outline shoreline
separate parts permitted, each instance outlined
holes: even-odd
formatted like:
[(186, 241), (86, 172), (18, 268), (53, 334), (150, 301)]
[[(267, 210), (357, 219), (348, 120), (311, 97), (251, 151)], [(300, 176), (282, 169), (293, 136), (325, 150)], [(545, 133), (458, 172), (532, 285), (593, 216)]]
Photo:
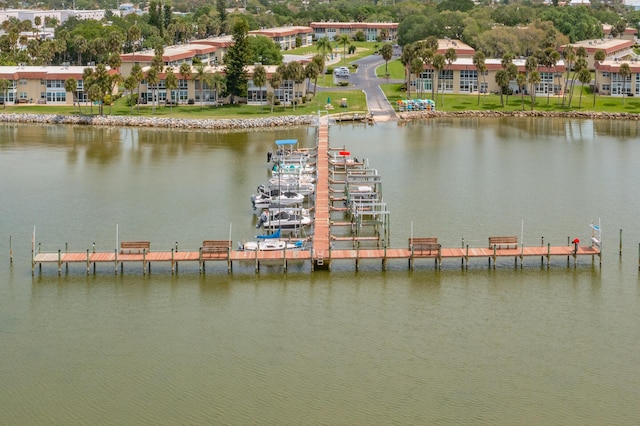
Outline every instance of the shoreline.
[[(221, 130), (225, 131), (242, 130), (255, 130), (275, 128), (317, 125), (319, 118), (315, 115), (287, 116), (252, 118), (200, 119), (126, 116), (86, 116), (47, 114), (23, 113), (0, 113), (0, 123), (43, 124), (130, 127), (155, 128), (191, 130)], [(490, 111), (469, 110), (465, 111), (416, 111), (397, 113), (399, 123), (440, 118), (519, 118), (536, 117), (604, 120), (640, 120), (640, 114), (632, 113), (582, 112), (577, 111), (559, 112), (535, 111)]]
[(640, 120), (640, 114), (623, 112), (619, 113), (598, 112), (562, 111), (509, 111), (505, 112), (501, 111), (489, 111), (469, 110), (467, 111), (415, 111), (398, 113), (399, 121), (404, 122), (426, 119), (451, 117), (464, 118), (520, 118), (535, 117), (558, 118), (590, 119), (597, 120)]
[(311, 115), (269, 117), (245, 119), (194, 119), (123, 116), (85, 116), (46, 114), (23, 113), (0, 113), (0, 123), (49, 124), (54, 124), (98, 126), (135, 127), (195, 130), (205, 129), (220, 130), (246, 130), (313, 125), (317, 124), (317, 116)]

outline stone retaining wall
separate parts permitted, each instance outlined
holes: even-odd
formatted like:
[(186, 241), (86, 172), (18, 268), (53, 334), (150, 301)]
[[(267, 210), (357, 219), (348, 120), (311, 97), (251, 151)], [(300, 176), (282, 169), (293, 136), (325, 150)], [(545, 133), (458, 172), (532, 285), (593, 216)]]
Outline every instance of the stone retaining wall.
[(585, 112), (574, 111), (562, 112), (555, 112), (537, 111), (511, 111), (507, 112), (495, 111), (461, 111), (453, 112), (431, 111), (415, 111), (398, 113), (399, 121), (410, 121), (420, 119), (447, 117), (475, 117), (482, 118), (519, 117), (547, 117), (570, 118), (586, 119), (625, 120), (640, 120), (640, 114), (630, 113)]
[(263, 128), (302, 126), (318, 123), (316, 115), (269, 117), (250, 119), (192, 119), (145, 117), (121, 116), (69, 116), (50, 114), (40, 114), (0, 113), (0, 122), (55, 124), (90, 125), (126, 127), (130, 126), (137, 127), (145, 127), (191, 129), (241, 130)]

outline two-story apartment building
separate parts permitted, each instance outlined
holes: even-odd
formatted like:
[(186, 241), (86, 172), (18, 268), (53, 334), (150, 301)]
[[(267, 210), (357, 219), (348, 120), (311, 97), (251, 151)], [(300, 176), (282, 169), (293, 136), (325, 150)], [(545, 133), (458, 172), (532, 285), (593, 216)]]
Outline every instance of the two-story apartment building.
[(382, 23), (366, 22), (312, 22), (310, 25), (314, 32), (315, 40), (326, 37), (332, 40), (342, 34), (346, 34), (353, 38), (360, 30), (364, 33), (366, 41), (377, 41), (379, 38), (383, 41), (393, 41), (397, 40), (397, 35), (398, 23), (390, 23), (386, 22)]
[[(621, 96), (640, 96), (640, 63), (637, 59), (625, 60), (617, 60), (606, 60), (596, 65), (595, 75), (596, 92), (602, 95)], [(631, 74), (625, 77), (620, 72), (621, 65), (627, 63)]]
[(281, 47), (279, 48), (284, 51), (298, 47), (296, 44), (296, 40), (300, 40), (300, 47), (303, 47), (311, 45), (313, 40), (313, 30), (311, 27), (299, 26), (284, 26), (286, 27), (266, 28), (249, 31), (249, 35), (258, 35), (268, 37)]
[[(574, 50), (580, 47), (584, 47), (587, 53), (587, 57), (586, 57), (589, 69), (594, 69), (594, 55), (596, 51), (603, 50), (605, 53), (606, 60), (612, 60), (617, 59), (621, 60), (629, 58), (633, 55), (633, 49), (634, 41), (626, 39), (614, 38), (602, 38), (604, 39), (585, 40), (570, 44), (572, 45)], [(559, 48), (560, 53), (562, 54), (568, 45), (564, 45)]]
[[(0, 79), (9, 81), (9, 85), (6, 95), (0, 92), (0, 99), (7, 103), (33, 103), (44, 104), (73, 105), (74, 101), (73, 94), (65, 91), (65, 81), (70, 78), (74, 78), (77, 82), (77, 88), (75, 102), (85, 102), (89, 99), (84, 91), (83, 74), (86, 67), (74, 66), (0, 66)], [(113, 93), (118, 93), (116, 88)]]

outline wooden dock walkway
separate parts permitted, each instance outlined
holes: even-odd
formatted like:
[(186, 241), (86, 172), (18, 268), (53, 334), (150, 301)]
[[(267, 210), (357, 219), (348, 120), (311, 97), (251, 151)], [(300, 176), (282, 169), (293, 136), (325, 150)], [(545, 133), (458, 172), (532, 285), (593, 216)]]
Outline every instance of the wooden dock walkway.
[(328, 155), (329, 145), (329, 132), (328, 117), (324, 116), (320, 120), (318, 133), (317, 152), (317, 166), (314, 227), (313, 234), (313, 251), (312, 268), (325, 266), (324, 259), (329, 258), (330, 242), (331, 238), (330, 233), (330, 217), (329, 172), (329, 159)]
[[(440, 268), (443, 262), (457, 259), (463, 267), (468, 267), (469, 260), (485, 258), (495, 269), (498, 259), (513, 258), (517, 268), (519, 258), (521, 268), (525, 258), (539, 257), (543, 265), (546, 258), (548, 268), (553, 257), (566, 257), (568, 266), (572, 257), (576, 266), (578, 257), (591, 256), (593, 264), (597, 255), (601, 264), (600, 236), (591, 239), (597, 243), (578, 247), (569, 244), (561, 246), (542, 245), (538, 246), (518, 246), (517, 237), (489, 237), (488, 247), (474, 247), (444, 248), (437, 244), (437, 238), (411, 238), (407, 248), (389, 248), (376, 237), (358, 236), (332, 236), (330, 226), (354, 225), (346, 222), (332, 221), (330, 215), (333, 208), (330, 193), (342, 191), (330, 187), (330, 171), (335, 174), (335, 167), (330, 169), (329, 146), (329, 121), (326, 116), (321, 118), (318, 130), (316, 192), (314, 211), (313, 238), (310, 248), (280, 251), (247, 251), (233, 250), (229, 240), (205, 240), (198, 251), (178, 251), (178, 249), (151, 251), (149, 241), (122, 242), (120, 247), (110, 252), (98, 252), (87, 250), (83, 252), (68, 252), (60, 250), (55, 253), (43, 253), (36, 249), (34, 232), (32, 252), (32, 273), (43, 264), (57, 264), (59, 273), (70, 264), (84, 264), (88, 273), (99, 264), (112, 265), (116, 274), (124, 269), (125, 264), (141, 264), (143, 273), (150, 272), (151, 263), (169, 263), (173, 274), (177, 272), (179, 263), (195, 263), (199, 265), (199, 271), (204, 274), (206, 264), (210, 262), (226, 262), (228, 272), (232, 271), (233, 262), (253, 263), (257, 273), (261, 263), (280, 264), (286, 272), (288, 262), (310, 262), (312, 271), (318, 269), (331, 269), (331, 261), (354, 261), (357, 270), (363, 260), (379, 260), (382, 264), (382, 269), (386, 271), (388, 260), (396, 259), (407, 260), (410, 269), (414, 268), (415, 260), (432, 259), (436, 268)], [(333, 248), (331, 243), (354, 242), (354, 249)], [(378, 248), (362, 248), (359, 243), (373, 240), (378, 240)]]

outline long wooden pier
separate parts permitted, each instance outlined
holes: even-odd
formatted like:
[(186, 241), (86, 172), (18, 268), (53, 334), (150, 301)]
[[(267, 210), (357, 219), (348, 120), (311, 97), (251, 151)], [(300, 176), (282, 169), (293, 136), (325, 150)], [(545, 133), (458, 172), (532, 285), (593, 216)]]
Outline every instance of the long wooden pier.
[[(69, 252), (60, 250), (55, 253), (44, 253), (35, 248), (35, 235), (32, 257), (32, 273), (44, 264), (56, 264), (59, 272), (70, 264), (84, 264), (88, 273), (98, 265), (111, 265), (115, 273), (124, 272), (124, 264), (141, 264), (143, 273), (150, 272), (152, 262), (169, 264), (173, 273), (177, 272), (179, 263), (194, 263), (199, 265), (199, 272), (204, 273), (208, 262), (226, 262), (228, 272), (232, 271), (234, 262), (252, 263), (258, 272), (261, 263), (280, 264), (285, 272), (289, 262), (310, 262), (311, 270), (322, 269), (331, 269), (331, 261), (354, 261), (356, 270), (360, 268), (361, 261), (381, 261), (382, 270), (387, 270), (388, 260), (405, 259), (412, 270), (416, 261), (430, 258), (438, 269), (445, 261), (458, 260), (462, 267), (468, 267), (469, 260), (487, 258), (489, 266), (495, 267), (499, 259), (512, 258), (517, 268), (519, 259), (521, 268), (525, 258), (539, 258), (542, 265), (550, 266), (552, 257), (566, 257), (568, 266), (572, 257), (575, 266), (579, 257), (590, 256), (594, 265), (596, 255), (601, 263), (600, 236), (593, 238), (591, 245), (570, 244), (558, 246), (545, 245), (535, 246), (519, 246), (515, 237), (490, 237), (488, 247), (472, 247), (442, 248), (434, 237), (410, 239), (407, 248), (389, 248), (384, 238), (358, 235), (357, 231), (350, 236), (332, 236), (332, 225), (344, 229), (344, 224), (354, 227), (354, 223), (331, 221), (331, 211), (343, 211), (331, 205), (337, 199), (329, 194), (342, 191), (329, 187), (335, 181), (329, 174), (336, 174), (335, 161), (329, 158), (329, 126), (327, 117), (322, 117), (318, 128), (316, 192), (314, 210), (313, 239), (309, 249), (302, 249), (279, 251), (250, 251), (232, 250), (231, 241), (204, 241), (198, 251), (178, 251), (177, 247), (169, 250), (151, 250), (150, 242), (123, 242), (120, 247), (110, 252), (98, 252), (87, 250), (83, 252)], [(334, 248), (331, 244), (349, 241), (354, 243), (352, 249)], [(363, 248), (360, 243), (365, 243), (376, 240), (377, 248)], [(510, 245), (492, 244), (492, 238), (496, 241), (509, 238)], [(415, 242), (420, 240), (427, 243), (416, 246)], [(348, 195), (349, 187), (343, 191)]]

